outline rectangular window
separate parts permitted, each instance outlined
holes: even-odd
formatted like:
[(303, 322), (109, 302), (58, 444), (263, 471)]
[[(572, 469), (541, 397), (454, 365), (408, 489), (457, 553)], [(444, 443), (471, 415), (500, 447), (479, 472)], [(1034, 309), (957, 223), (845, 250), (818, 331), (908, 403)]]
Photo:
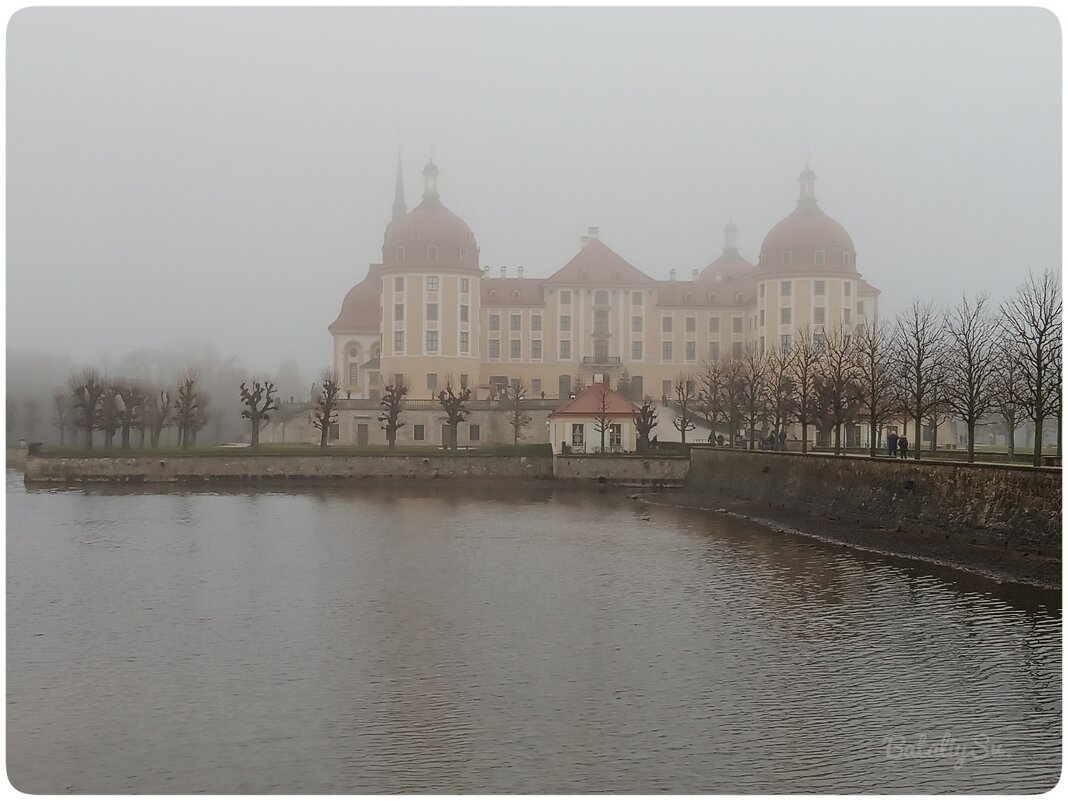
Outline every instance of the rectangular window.
[(857, 304), (857, 314), (861, 316), (865, 315), (865, 306), (864, 301), (858, 299)]
[(571, 301), (571, 292), (568, 290), (561, 290), (560, 295), (560, 303), (563, 305), (570, 305)]
[(671, 361), (673, 352), (673, 343), (670, 341), (663, 341), (662, 344), (662, 361)]
[(759, 286), (759, 297), (764, 299), (765, 295), (765, 285), (766, 284), (762, 283)]
[(788, 280), (780, 281), (780, 295), (783, 297), (787, 297), (791, 296), (792, 292), (792, 282)]
[(720, 330), (720, 320), (718, 316), (714, 316), (709, 318), (709, 332), (714, 334), (718, 334)]
[(559, 355), (561, 360), (567, 360), (571, 358), (571, 344), (570, 340), (561, 340), (559, 348)]
[(780, 340), (780, 346), (783, 352), (787, 352), (791, 349), (792, 345), (792, 340), (791, 335), (787, 334), (782, 334)]
[(669, 316), (664, 316), (666, 317), (662, 317), (662, 332), (667, 333), (672, 332), (673, 318)]
[(638, 306), (642, 305), (643, 301), (643, 293), (639, 291), (633, 291), (632, 294), (632, 306)]
[(784, 267), (788, 267), (792, 265), (792, 252), (788, 250), (784, 250), (782, 253), (782, 264)]
[(425, 429), (424, 425), (420, 424), (415, 424), (413, 428), (413, 439), (416, 441), (424, 441), (425, 437)]
[(584, 447), (584, 424), (578, 423), (573, 423), (572, 426), (571, 443), (573, 447)]
[(532, 379), (531, 384), (531, 390), (534, 395), (539, 396), (541, 392), (542, 388), (542, 383), (541, 379)]
[(763, 355), (765, 351), (765, 337), (761, 336), (759, 339), (759, 355)]
[(759, 312), (759, 325), (764, 327), (765, 321), (765, 309), (760, 309)]
[(642, 331), (643, 322), (643, 318), (640, 316), (633, 316), (631, 328), (633, 332), (637, 333)]
[(560, 331), (571, 331), (571, 319), (570, 315), (560, 315)]
[(426, 321), (438, 321), (438, 303), (430, 303), (426, 305)]
[(521, 321), (522, 323), (522, 318), (520, 314), (510, 314), (510, 331), (522, 331)]
[(348, 383), (354, 387), (358, 384), (358, 362), (349, 362), (349, 378)]
[(404, 292), (404, 277), (395, 277), (394, 286), (394, 290), (397, 292)]
[(787, 325), (792, 323), (792, 309), (788, 307), (780, 309), (780, 324)]
[(852, 286), (851, 282), (844, 282), (844, 296), (851, 297), (852, 293)]
[(521, 358), (521, 340), (517, 339), (510, 340), (510, 359), (517, 360)]
[[(469, 279), (463, 277), (460, 281), (460, 291), (465, 294), (469, 292)], [(465, 253), (467, 249), (460, 249)]]
[(720, 356), (719, 349), (720, 342), (715, 341), (709, 343), (709, 358), (713, 361), (718, 360)]
[(696, 358), (696, 343), (692, 341), (687, 341), (685, 344), (685, 357), (687, 361), (694, 361)]
[(609, 445), (614, 448), (618, 448), (621, 447), (622, 441), (622, 424), (618, 423), (612, 423), (609, 428)]
[(732, 322), (732, 332), (736, 334), (743, 332), (743, 317), (733, 317)]
[(607, 334), (608, 329), (608, 309), (595, 309), (594, 334), (599, 335)]
[(691, 316), (687, 316), (685, 320), (685, 329), (686, 333), (696, 333), (696, 318)]
[(643, 359), (642, 352), (642, 341), (632, 341), (632, 359), (639, 360)]
[(500, 339), (489, 339), (489, 358), (494, 359), (500, 359)]
[(467, 389), (468, 385), (468, 374), (460, 374), (460, 384), (461, 390)]
[(542, 359), (542, 340), (532, 340), (531, 345), (531, 359)]
[(843, 309), (843, 322), (847, 324), (851, 323), (851, 310), (848, 306)]
[(469, 440), (472, 442), (476, 442), (480, 440), (480, 428), (479, 424), (469, 424)]
[(460, 322), (469, 322), (469, 306), (466, 304), (462, 304), (460, 307)]
[(815, 280), (814, 283), (814, 295), (819, 296), (824, 296), (826, 289), (825, 281), (821, 280)]
[(741, 360), (743, 353), (743, 346), (741, 342), (732, 342), (732, 359), (737, 360)]
[(437, 373), (432, 373), (427, 375), (426, 379), (427, 387), (428, 391), (435, 391), (437, 388)]
[(395, 306), (395, 312), (394, 319), (401, 322), (404, 318), (404, 303), (396, 303)]
[(814, 265), (824, 265), (826, 260), (825, 259), (825, 251), (821, 250), (817, 250), (814, 254)]
[(531, 331), (542, 331), (542, 317), (539, 313), (531, 316)]
[(438, 350), (438, 331), (426, 331), (426, 352), (433, 353)]
[(814, 307), (814, 314), (813, 323), (821, 325), (825, 324), (825, 308), (821, 306)]
[(465, 332), (460, 332), (460, 338), (459, 340), (460, 352), (463, 356), (469, 354), (469, 332), (463, 331)]
[(489, 314), (489, 331), (500, 331), (500, 314)]
[(439, 287), (439, 278), (436, 276), (428, 276), (426, 279), (426, 291), (438, 291)]
[(673, 391), (672, 386), (672, 382), (669, 380), (662, 380), (662, 397), (671, 397)]
[(402, 352), (404, 349), (404, 331), (394, 331), (394, 352)]

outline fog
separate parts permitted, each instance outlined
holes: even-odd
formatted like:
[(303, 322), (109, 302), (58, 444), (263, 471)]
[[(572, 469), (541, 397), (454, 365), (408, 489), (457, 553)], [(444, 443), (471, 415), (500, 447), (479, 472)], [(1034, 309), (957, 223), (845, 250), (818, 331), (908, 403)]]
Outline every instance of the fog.
[(548, 276), (576, 253), (587, 226), (598, 225), (604, 242), (657, 279), (703, 267), (721, 252), (724, 223), (734, 218), (741, 253), (755, 263), (764, 233), (796, 206), (798, 172), (811, 163), (821, 207), (847, 227), (857, 247), (859, 272), (882, 291), (881, 313), (890, 316), (917, 293), (947, 304), (978, 288), (1006, 297), (1028, 268), (1061, 267), (1061, 46), (1058, 20), (1042, 9), (165, 9), (36, 9), (17, 12), (8, 27), (7, 352), (57, 353), (73, 363), (118, 363), (127, 352), (198, 340), (253, 371), (274, 371), (291, 359), (309, 381), (331, 356), (328, 332), (345, 292), (380, 258), (399, 152), (403, 153), (409, 209), (421, 194), (420, 170), (431, 151), (440, 168), (441, 199), (475, 231), (484, 265), (524, 265), (528, 277)]

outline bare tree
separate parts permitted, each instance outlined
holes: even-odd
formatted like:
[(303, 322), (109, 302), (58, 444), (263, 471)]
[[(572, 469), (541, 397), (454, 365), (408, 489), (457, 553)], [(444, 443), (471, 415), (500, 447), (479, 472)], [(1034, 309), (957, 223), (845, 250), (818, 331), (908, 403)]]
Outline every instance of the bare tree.
[(791, 350), (786, 348), (775, 348), (769, 351), (765, 359), (766, 371), (766, 383), (768, 407), (777, 448), (779, 443), (785, 443), (785, 433), (788, 423), (796, 417), (797, 405), (795, 386), (793, 376), (793, 355)]
[(741, 362), (742, 368), (740, 379), (740, 397), (748, 432), (749, 449), (753, 450), (755, 446), (757, 424), (765, 421), (767, 410), (767, 381), (765, 356), (752, 344), (746, 344)]
[(525, 400), (527, 388), (524, 382), (521, 380), (508, 390), (509, 407), (508, 412), (508, 419), (513, 431), (513, 443), (517, 448), (519, 438), (523, 429), (531, 422), (531, 416), (525, 411)]
[(71, 397), (69, 393), (65, 391), (61, 391), (53, 394), (52, 398), (53, 420), (53, 426), (59, 429), (61, 447), (65, 445), (65, 436), (67, 427), (72, 423), (72, 408)]
[(685, 445), (687, 432), (697, 429), (694, 414), (694, 408), (697, 404), (697, 394), (694, 380), (692, 376), (679, 374), (676, 378), (673, 387), (673, 398), (678, 408), (678, 412), (672, 421), (673, 426), (680, 432), (682, 445)]
[(251, 390), (243, 380), (240, 385), (240, 396), (244, 407), (241, 412), (241, 417), (250, 420), (252, 430), (250, 447), (254, 449), (259, 447), (259, 433), (262, 425), (269, 420), (269, 412), (278, 409), (278, 399), (274, 383), (268, 379), (261, 380), (253, 379)]
[(704, 364), (699, 378), (700, 384), (695, 405), (695, 409), (710, 426), (710, 441), (715, 439), (717, 426), (722, 423), (727, 423), (727, 417), (725, 409), (725, 377), (722, 363), (717, 359), (711, 359)]
[(195, 447), (197, 443), (197, 439), (199, 432), (205, 428), (209, 422), (213, 419), (212, 415), (208, 410), (210, 405), (211, 397), (209, 393), (203, 390), (198, 388), (196, 396), (196, 406), (194, 415), (188, 429), (188, 441), (189, 447)]
[(1015, 459), (1015, 433), (1024, 414), (1022, 399), (1026, 391), (1023, 380), (1024, 367), (1017, 343), (1010, 340), (1002, 339), (997, 343), (992, 388), (992, 404), (1005, 423), (1007, 451), (1010, 463)]
[(733, 448), (742, 421), (746, 384), (746, 367), (742, 360), (732, 359), (722, 363), (722, 380), (721, 384), (724, 412), (730, 429), (728, 443)]
[(103, 447), (109, 450), (113, 445), (114, 437), (121, 425), (121, 412), (122, 402), (119, 392), (119, 387), (115, 379), (110, 379), (102, 395), (97, 421), (97, 427), (103, 434)]
[(471, 390), (466, 387), (461, 388), (458, 393), (454, 388), (453, 381), (451, 374), (446, 374), (445, 381), (445, 387), (438, 393), (437, 398), (446, 415), (446, 419), (449, 430), (451, 450), (456, 451), (458, 439), (458, 425), (466, 419), (468, 412), (466, 405), (471, 396)]
[(978, 421), (989, 414), (994, 408), (995, 369), (998, 350), (996, 321), (987, 313), (988, 296), (980, 292), (972, 302), (965, 294), (959, 304), (946, 312), (946, 329), (948, 336), (948, 357), (945, 361), (946, 378), (945, 389), (945, 403), (965, 424), (967, 430), (968, 462), (975, 462), (975, 431)]
[(856, 347), (850, 334), (840, 327), (834, 329), (826, 339), (825, 350), (820, 363), (819, 377), (827, 409), (834, 434), (834, 450), (836, 456), (841, 454), (841, 427), (855, 418), (851, 411), (855, 413), (861, 393), (858, 385), (860, 374)]
[(920, 460), (922, 451), (921, 445), (922, 423), (937, 400), (937, 384), (940, 379), (945, 350), (945, 333), (941, 317), (936, 313), (932, 301), (923, 302), (916, 296), (907, 310), (898, 315), (895, 324), (895, 360), (898, 366), (896, 391), (901, 405), (914, 421), (914, 435), (913, 448), (914, 458)]
[(403, 405), (403, 399), (407, 394), (409, 389), (404, 383), (400, 376), (394, 375), (385, 388), (379, 403), (383, 411), (377, 419), (385, 425), (381, 426), (385, 432), (389, 449), (393, 449), (395, 446), (397, 431), (407, 424), (400, 420)]
[(172, 422), (172, 408), (170, 391), (153, 388), (147, 391), (144, 406), (143, 419), (149, 434), (151, 448), (158, 448), (161, 434), (163, 429)]
[(641, 406), (635, 413), (633, 419), (637, 435), (637, 450), (640, 454), (650, 451), (650, 440), (651, 432), (655, 427), (657, 419), (657, 414), (651, 397), (646, 396)]
[(96, 428), (102, 397), (107, 383), (97, 368), (87, 367), (70, 377), (68, 383), (74, 403), (76, 425), (84, 431), (85, 445), (86, 449), (93, 449), (93, 432)]
[(1042, 465), (1043, 425), (1050, 412), (1056, 405), (1055, 397), (1059, 392), (1060, 376), (1054, 374), (1061, 358), (1062, 338), (1062, 306), (1060, 276), (1047, 269), (1037, 278), (1031, 271), (1017, 290), (1015, 296), (1001, 305), (1000, 324), (1007, 336), (1014, 340), (1017, 352), (1022, 361), (1021, 405), (1035, 426), (1033, 466)]
[(341, 387), (340, 379), (336, 371), (330, 367), (325, 367), (320, 371), (318, 385), (314, 400), (314, 407), (312, 411), (312, 425), (320, 431), (320, 448), (325, 450), (328, 446), (329, 436), (331, 427), (337, 423), (337, 408)]
[(893, 372), (892, 343), (891, 337), (885, 325), (874, 319), (871, 324), (860, 327), (855, 337), (861, 410), (869, 422), (869, 455), (874, 458), (878, 447), (879, 431), (897, 409), (894, 396), (895, 377)]
[(792, 353), (792, 375), (795, 395), (794, 396), (797, 420), (801, 426), (801, 453), (808, 453), (808, 426), (816, 420), (815, 386), (816, 377), (820, 372), (824, 347), (816, 342), (810, 330), (806, 328), (799, 330)]

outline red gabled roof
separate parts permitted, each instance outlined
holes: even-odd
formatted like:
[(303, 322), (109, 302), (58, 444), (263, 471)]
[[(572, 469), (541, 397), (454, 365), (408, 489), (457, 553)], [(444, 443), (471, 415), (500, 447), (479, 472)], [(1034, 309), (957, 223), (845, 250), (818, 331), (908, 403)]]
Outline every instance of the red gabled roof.
[[(551, 413), (549, 417), (564, 416), (581, 416), (585, 417), (600, 416), (602, 399), (601, 395), (603, 384), (594, 384), (584, 389), (568, 402)], [(608, 388), (607, 395), (606, 416), (616, 417), (621, 416), (631, 417), (640, 409), (631, 401), (615, 390)]]
[(329, 333), (349, 333), (378, 332), (381, 326), (381, 279), (382, 265), (371, 265), (365, 278), (350, 289), (344, 298), (339, 316), (328, 328)]
[(593, 239), (570, 261), (546, 280), (551, 283), (563, 283), (576, 284), (587, 283), (608, 286), (622, 284), (652, 284), (655, 280), (628, 262), (598, 239)]

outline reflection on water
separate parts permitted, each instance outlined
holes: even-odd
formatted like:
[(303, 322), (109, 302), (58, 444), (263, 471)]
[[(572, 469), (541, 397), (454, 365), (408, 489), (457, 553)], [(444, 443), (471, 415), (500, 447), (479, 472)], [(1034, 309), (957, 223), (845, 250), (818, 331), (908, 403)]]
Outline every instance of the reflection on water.
[(1041, 791), (1056, 783), (1060, 766), (1060, 601), (1057, 593), (1001, 586), (980, 578), (770, 532), (746, 521), (636, 503), (615, 492), (414, 484), (289, 492), (24, 491), (18, 474), (8, 473), (8, 767), (17, 788), (33, 792), (580, 792), (834, 792)]

